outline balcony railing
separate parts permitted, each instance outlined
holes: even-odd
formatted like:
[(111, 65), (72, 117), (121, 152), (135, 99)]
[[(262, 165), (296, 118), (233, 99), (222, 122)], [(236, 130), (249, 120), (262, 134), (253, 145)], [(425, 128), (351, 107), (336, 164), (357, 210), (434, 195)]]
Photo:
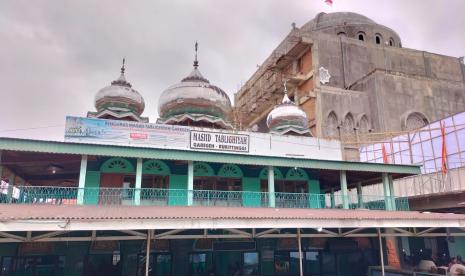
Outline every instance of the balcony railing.
[[(12, 189), (3, 189), (0, 193), (0, 203), (19, 204), (40, 204), (63, 205), (125, 205), (160, 206), (183, 206), (187, 205), (200, 206), (248, 207), (302, 208), (335, 209), (343, 208), (343, 197), (336, 195), (332, 197), (328, 194), (294, 193), (285, 193), (277, 192), (273, 193), (245, 191), (194, 190), (190, 191), (182, 189), (166, 189), (144, 188), (140, 189), (130, 188), (87, 188), (40, 186), (19, 186)], [(387, 206), (393, 206), (391, 210), (404, 211), (409, 211), (408, 199), (391, 197), (362, 195), (356, 198), (347, 196), (348, 208), (357, 209), (386, 210)]]

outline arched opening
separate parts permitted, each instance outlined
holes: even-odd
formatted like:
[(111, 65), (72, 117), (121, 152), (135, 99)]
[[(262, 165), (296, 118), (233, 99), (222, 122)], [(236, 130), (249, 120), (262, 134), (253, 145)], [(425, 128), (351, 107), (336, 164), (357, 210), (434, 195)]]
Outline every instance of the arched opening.
[(126, 196), (121, 188), (127, 189), (135, 186), (135, 169), (132, 163), (126, 159), (122, 158), (110, 158), (100, 165), (100, 184), (98, 192), (99, 194), (99, 203), (104, 204), (122, 204), (126, 201), (131, 205), (132, 199), (130, 192)]
[(342, 127), (342, 132), (343, 136), (351, 136), (355, 134), (355, 122), (352, 114), (350, 112), (345, 116)]
[(326, 137), (337, 137), (338, 135), (338, 120), (337, 116), (334, 111), (331, 111), (328, 115), (326, 119), (325, 125), (323, 127), (323, 131)]
[(404, 124), (403, 128), (408, 131), (415, 130), (421, 128), (425, 126), (429, 123), (426, 117), (422, 114), (418, 112), (411, 112), (407, 117)]
[(376, 34), (375, 37), (375, 43), (379, 45), (380, 45), (384, 42), (381, 40), (383, 40), (381, 35), (380, 34)]
[(338, 32), (337, 35), (341, 37), (345, 37), (348, 35), (344, 32)]
[(391, 38), (389, 40), (389, 46), (394, 46), (395, 44), (394, 40), (395, 39)]
[(359, 123), (359, 131), (361, 134), (365, 134), (369, 132), (370, 128), (369, 122), (367, 117), (368, 116), (364, 115), (360, 118)]
[[(143, 189), (150, 189), (148, 188), (157, 189), (169, 189), (169, 178), (171, 171), (169, 167), (165, 162), (158, 160), (148, 160), (143, 163), (142, 170), (143, 175), (142, 180), (142, 185), (141, 185)], [(142, 198), (143, 198), (144, 193), (143, 191)]]
[(366, 33), (360, 32), (357, 34), (358, 40), (363, 41), (365, 41), (365, 34)]

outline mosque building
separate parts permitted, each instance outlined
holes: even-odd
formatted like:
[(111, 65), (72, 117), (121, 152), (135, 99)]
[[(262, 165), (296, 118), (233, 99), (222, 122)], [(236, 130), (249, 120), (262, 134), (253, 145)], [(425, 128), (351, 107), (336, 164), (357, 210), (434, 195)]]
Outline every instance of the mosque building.
[[(410, 275), (428, 259), (434, 256), (438, 267), (446, 261), (453, 246), (447, 242), (452, 238), (462, 243), (465, 215), (410, 211), (408, 198), (394, 196), (393, 181), (421, 174), (420, 166), (346, 161), (340, 140), (319, 138), (320, 128), (312, 126), (312, 116), (302, 103), (305, 96), (297, 97), (296, 79), (288, 78), (269, 83), (277, 86), (273, 95), (277, 100), (271, 107), (267, 107), (258, 127), (260, 131), (239, 130), (229, 96), (200, 73), (196, 43), (194, 65), (190, 74), (161, 93), (159, 101), (159, 118), (152, 124), (143, 114), (145, 103), (143, 98), (126, 79), (124, 60), (119, 78), (96, 93), (94, 111), (88, 112), (86, 117), (67, 116), (64, 142), (29, 139), (0, 138), (0, 275), (308, 275), (378, 275), (389, 272)], [(392, 47), (400, 47), (400, 39), (389, 28), (379, 27), (384, 40), (392, 35)], [(383, 190), (380, 194), (364, 194), (364, 187), (380, 183)], [(426, 238), (432, 246), (426, 251), (416, 245)], [(304, 43), (291, 51), (315, 49)], [(363, 39), (368, 39), (370, 34), (366, 28)], [(236, 101), (236, 108), (242, 108), (241, 101)], [(311, 68), (303, 61), (299, 66)]]

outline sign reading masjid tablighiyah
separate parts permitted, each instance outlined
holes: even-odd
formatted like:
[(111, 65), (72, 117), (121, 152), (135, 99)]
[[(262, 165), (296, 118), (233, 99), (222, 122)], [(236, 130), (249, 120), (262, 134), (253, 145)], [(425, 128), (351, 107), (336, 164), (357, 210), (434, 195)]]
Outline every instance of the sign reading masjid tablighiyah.
[(190, 148), (197, 149), (215, 150), (222, 151), (249, 152), (249, 135), (222, 133), (199, 131), (191, 130), (190, 135)]
[(284, 136), (265, 133), (237, 131), (218, 130), (172, 125), (134, 122), (130, 121), (110, 120), (67, 116), (65, 130), (65, 141), (78, 143), (127, 146), (151, 148), (171, 149), (197, 151), (203, 151), (226, 152), (238, 154), (248, 154), (264, 156), (282, 156), (294, 158), (301, 158), (331, 160), (342, 160), (340, 142), (333, 140), (325, 140), (309, 137)]

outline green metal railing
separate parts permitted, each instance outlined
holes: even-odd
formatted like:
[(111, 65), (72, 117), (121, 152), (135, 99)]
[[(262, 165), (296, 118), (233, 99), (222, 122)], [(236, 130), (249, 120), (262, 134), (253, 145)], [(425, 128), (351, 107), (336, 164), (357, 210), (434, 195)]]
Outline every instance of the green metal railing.
[[(66, 187), (36, 186), (19, 186), (9, 190), (0, 192), (0, 203), (23, 204), (40, 204), (73, 205), (81, 204), (88, 205), (138, 205), (161, 206), (183, 206), (187, 205), (200, 206), (250, 207), (302, 208), (335, 209), (343, 209), (343, 196), (339, 195), (320, 194), (302, 193), (285, 193), (279, 192), (271, 193), (263, 192), (241, 191), (197, 190), (190, 191), (182, 189), (166, 189), (144, 188), (140, 189), (130, 188), (88, 188)], [(386, 210), (409, 211), (408, 198), (400, 198), (364, 195), (356, 197), (347, 196), (348, 209), (357, 209)]]

